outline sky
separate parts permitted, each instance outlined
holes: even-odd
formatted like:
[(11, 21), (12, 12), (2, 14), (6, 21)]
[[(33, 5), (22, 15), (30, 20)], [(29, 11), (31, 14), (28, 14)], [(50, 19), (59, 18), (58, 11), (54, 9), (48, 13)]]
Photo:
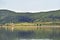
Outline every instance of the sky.
[(12, 10), (17, 12), (21, 11), (26, 12), (32, 12), (43, 11), (56, 10), (60, 9), (60, 0), (0, 0), (0, 9), (7, 9)]

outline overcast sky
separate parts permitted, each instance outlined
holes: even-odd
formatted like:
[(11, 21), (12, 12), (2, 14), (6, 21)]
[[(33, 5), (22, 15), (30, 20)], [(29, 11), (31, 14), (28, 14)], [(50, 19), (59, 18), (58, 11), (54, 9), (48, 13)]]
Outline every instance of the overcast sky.
[(38, 11), (51, 10), (60, 9), (60, 0), (0, 0), (0, 9), (9, 9), (15, 11), (25, 11), (23, 12), (32, 11)]

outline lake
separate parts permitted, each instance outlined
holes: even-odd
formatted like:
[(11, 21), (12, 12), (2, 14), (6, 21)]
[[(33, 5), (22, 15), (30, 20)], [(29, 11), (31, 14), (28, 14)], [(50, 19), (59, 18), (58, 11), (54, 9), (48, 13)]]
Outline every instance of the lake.
[(52, 39), (19, 39), (22, 40), (54, 40)]

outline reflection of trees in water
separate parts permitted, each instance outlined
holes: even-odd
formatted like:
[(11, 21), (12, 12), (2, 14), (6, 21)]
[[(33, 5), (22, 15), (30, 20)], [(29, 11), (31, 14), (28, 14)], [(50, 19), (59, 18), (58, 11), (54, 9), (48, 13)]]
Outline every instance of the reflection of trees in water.
[(34, 31), (19, 31), (17, 35), (18, 35), (19, 38), (32, 38), (34, 34)]
[(16, 32), (7, 31), (3, 30), (0, 30), (0, 40), (14, 40), (16, 37)]
[(60, 29), (54, 28), (56, 29), (52, 29), (52, 31), (38, 30), (40, 31), (14, 31), (12, 32), (7, 30), (7, 31), (4, 29), (0, 30), (0, 40), (14, 40), (18, 38), (18, 39), (21, 38), (40, 38), (38, 39), (43, 38), (60, 38)]
[(6, 30), (8, 31), (4, 30), (0, 30), (0, 40), (14, 40), (18, 38), (18, 39), (23, 38), (32, 38), (32, 36), (34, 32), (32, 31), (15, 31), (11, 32), (13, 31), (10, 31)]

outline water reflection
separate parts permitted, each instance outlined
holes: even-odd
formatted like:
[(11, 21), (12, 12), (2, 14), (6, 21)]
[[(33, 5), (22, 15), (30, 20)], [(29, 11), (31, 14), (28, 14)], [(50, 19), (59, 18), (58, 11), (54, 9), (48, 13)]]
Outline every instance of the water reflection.
[[(1, 30), (0, 31), (0, 40), (51, 40), (55, 39), (56, 40), (60, 39), (60, 29), (53, 29), (46, 31), (48, 30), (42, 30), (42, 29), (38, 31), (12, 31), (14, 32), (7, 30), (3, 29)], [(46, 38), (48, 39), (45, 39)]]
[(52, 39), (17, 39), (19, 38), (15, 39), (16, 40), (54, 40)]
[(20, 38), (33, 38), (34, 32), (35, 31), (19, 31), (17, 35), (19, 39)]

